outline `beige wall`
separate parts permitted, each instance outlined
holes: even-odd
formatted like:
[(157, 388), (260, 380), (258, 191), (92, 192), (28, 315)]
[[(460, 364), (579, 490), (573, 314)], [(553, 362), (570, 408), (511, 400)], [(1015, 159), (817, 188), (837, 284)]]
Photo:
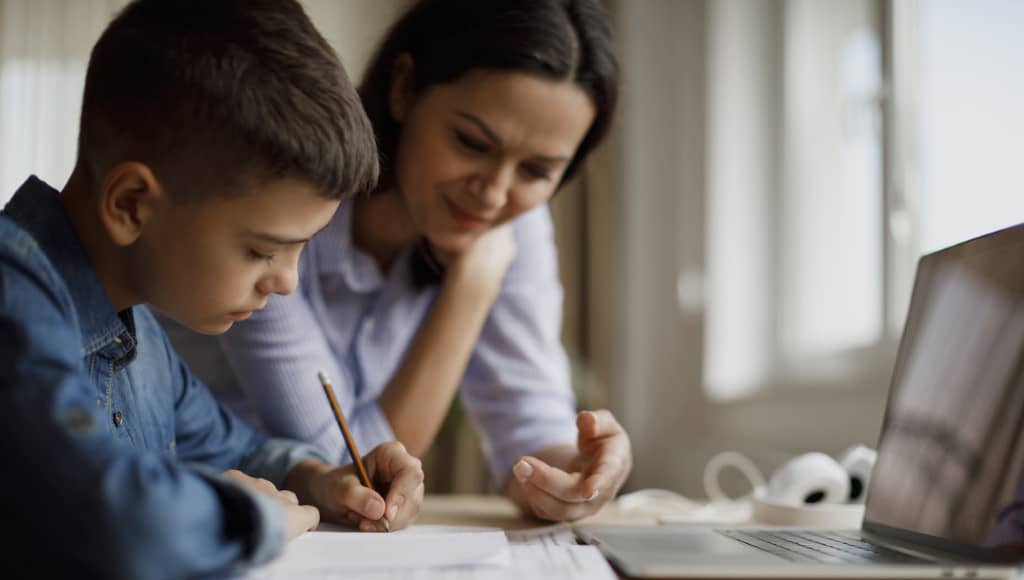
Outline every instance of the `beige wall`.
[(337, 52), (351, 78), (357, 82), (361, 78), (364, 68), (378, 43), (390, 25), (411, 1), (405, 0), (300, 0), (313, 22)]

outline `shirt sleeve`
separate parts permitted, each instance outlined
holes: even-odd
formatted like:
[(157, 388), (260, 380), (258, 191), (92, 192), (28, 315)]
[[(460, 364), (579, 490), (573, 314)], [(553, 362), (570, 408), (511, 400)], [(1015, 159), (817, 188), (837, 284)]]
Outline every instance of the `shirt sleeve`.
[(556, 444), (575, 443), (577, 433), (575, 425), (575, 399), (571, 388), (568, 359), (560, 339), (563, 292), (558, 276), (558, 263), (550, 214), (546, 204), (522, 216), (515, 223), (517, 255), (505, 277), (502, 288), (488, 316), (467, 368), (460, 391), (461, 399), (483, 436), (483, 445), (493, 480), (500, 486), (506, 480), (516, 458)]
[(384, 442), (394, 440), (394, 433), (377, 400), (358, 401), (354, 389), (335, 358), (311, 305), (301, 291), (285, 296), (274, 295), (264, 309), (218, 339), (237, 377), (239, 383), (270, 433), (311, 443), (337, 463), (351, 462), (341, 434), (317, 376), (319, 370), (325, 371), (329, 377), (337, 400), (358, 448), (363, 453)]
[[(264, 478), (281, 487), (293, 467), (302, 460), (311, 459), (325, 463), (333, 463), (317, 447), (294, 440), (279, 438), (269, 439), (255, 430), (218, 402), (207, 387), (196, 378), (174, 352), (167, 338), (162, 336), (169, 358), (177, 366), (180, 389), (175, 406), (175, 425), (176, 451), (179, 459), (217, 468), (221, 471), (234, 468), (256, 477)], [(160, 328), (153, 319), (153, 328)]]
[(6, 416), (0, 423), (0, 441), (4, 442), (0, 483), (5, 529), (15, 530), (26, 553), (17, 556), (42, 561), (62, 574), (115, 578), (153, 578), (221, 575), (274, 557), (283, 547), (283, 523), (280, 508), (254, 498), (250, 493), (216, 476), (204, 475), (167, 455), (137, 449), (110, 437), (96, 400), (96, 389), (83, 369), (80, 341), (73, 323), (74, 311), (62, 281), (50, 269), (25, 266), (25, 259), (7, 260), (0, 254), (0, 402)]

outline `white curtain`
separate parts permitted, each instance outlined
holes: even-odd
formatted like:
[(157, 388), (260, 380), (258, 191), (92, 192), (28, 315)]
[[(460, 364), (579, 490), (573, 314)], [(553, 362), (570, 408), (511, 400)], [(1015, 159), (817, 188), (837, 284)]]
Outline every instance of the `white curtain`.
[(28, 175), (35, 174), (60, 189), (69, 175), (75, 160), (79, 113), (86, 67), (91, 48), (110, 19), (126, 0), (0, 0), (0, 206), (6, 203), (15, 190)]

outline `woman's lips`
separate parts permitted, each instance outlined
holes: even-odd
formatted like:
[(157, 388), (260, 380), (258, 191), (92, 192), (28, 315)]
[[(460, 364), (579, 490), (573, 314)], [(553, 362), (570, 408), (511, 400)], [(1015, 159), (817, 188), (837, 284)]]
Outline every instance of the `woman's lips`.
[(461, 209), (448, 199), (444, 199), (446, 205), (456, 224), (463, 230), (476, 230), (484, 227), (488, 222), (488, 220), (477, 217)]
[(250, 310), (251, 311), (232, 312), (230, 315), (231, 318), (237, 321), (241, 321), (246, 319), (250, 317), (254, 312)]

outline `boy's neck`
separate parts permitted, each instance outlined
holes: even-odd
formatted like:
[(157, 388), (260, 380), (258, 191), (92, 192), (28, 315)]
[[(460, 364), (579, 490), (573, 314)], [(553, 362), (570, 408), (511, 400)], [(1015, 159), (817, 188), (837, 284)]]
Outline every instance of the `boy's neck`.
[(90, 189), (88, 179), (83, 179), (76, 169), (60, 193), (61, 202), (69, 219), (80, 241), (84, 251), (116, 311), (120, 312), (142, 302), (129, 293), (124, 278), (126, 262), (121, 257), (122, 251), (110, 241), (98, 217), (98, 211), (95, 205), (96, 194)]
[(376, 192), (366, 197), (360, 197), (353, 201), (352, 216), (352, 238), (355, 246), (373, 257), (382, 271), (386, 273), (402, 249), (416, 240), (421, 234), (412, 222), (407, 209), (399, 193), (393, 189)]

